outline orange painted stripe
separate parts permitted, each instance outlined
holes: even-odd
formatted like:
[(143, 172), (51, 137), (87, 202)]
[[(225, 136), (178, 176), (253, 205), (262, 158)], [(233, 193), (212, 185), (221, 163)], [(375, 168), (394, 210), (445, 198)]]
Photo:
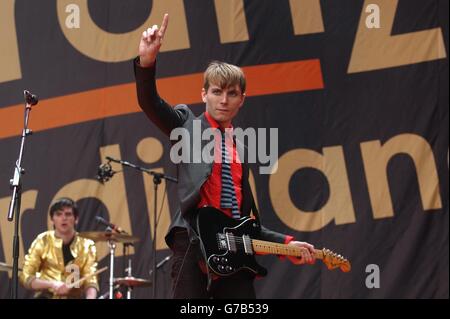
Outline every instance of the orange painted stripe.
[[(35, 131), (41, 131), (108, 117), (124, 115), (141, 111), (137, 102), (135, 82), (126, 84), (97, 89), (44, 100), (40, 101), (38, 105), (33, 107), (30, 117), (29, 127)], [(246, 75), (248, 84), (247, 96), (255, 96), (320, 89), (324, 87), (319, 59), (308, 60), (244, 67), (243, 69)], [(181, 103), (192, 104), (202, 103), (201, 97), (202, 73), (157, 79), (158, 93), (173, 105)], [(23, 128), (24, 105), (18, 105), (0, 108), (0, 139), (20, 135)]]

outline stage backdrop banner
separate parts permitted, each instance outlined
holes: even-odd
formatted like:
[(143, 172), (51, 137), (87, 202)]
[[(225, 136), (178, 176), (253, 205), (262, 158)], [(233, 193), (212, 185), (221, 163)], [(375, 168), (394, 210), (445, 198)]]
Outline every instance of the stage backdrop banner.
[[(258, 257), (261, 264), (269, 269), (268, 277), (256, 280), (257, 298), (449, 298), (449, 188), (448, 0), (348, 0), (330, 1), (308, 0), (225, 0), (207, 1), (157, 0), (99, 1), (77, 0), (1, 0), (0, 8), (0, 261), (12, 264), (13, 224), (6, 219), (11, 194), (9, 183), (18, 154), (24, 114), (23, 89), (39, 95), (39, 103), (31, 110), (29, 127), (35, 133), (27, 138), (22, 165), (25, 169), (20, 220), (20, 266), (29, 247), (38, 234), (52, 227), (48, 215), (49, 206), (54, 199), (65, 196), (72, 197), (81, 208), (77, 231), (104, 230), (94, 219), (100, 215), (140, 238), (125, 258), (121, 243), (116, 247), (115, 276), (120, 278), (130, 259), (134, 276), (149, 279), (152, 266), (152, 242), (156, 240), (158, 263), (171, 254), (163, 238), (178, 205), (175, 184), (163, 181), (158, 190), (156, 238), (153, 238), (154, 194), (152, 176), (114, 163), (112, 167), (117, 173), (104, 185), (96, 180), (97, 169), (107, 155), (176, 177), (176, 168), (170, 159), (170, 141), (140, 110), (137, 102), (133, 64), (141, 34), (147, 28), (161, 23), (164, 12), (170, 13), (170, 22), (157, 63), (157, 82), (160, 94), (171, 104), (187, 103), (197, 115), (206, 109), (201, 99), (202, 73), (211, 60), (222, 60), (241, 66), (248, 77), (247, 99), (235, 122), (234, 127), (278, 129), (278, 171), (272, 174), (261, 174), (262, 163), (251, 164), (251, 182), (263, 222), (267, 227), (339, 253), (352, 261), (352, 272), (330, 271), (319, 261), (313, 266), (296, 266), (285, 260), (271, 256)], [(157, 298), (171, 297), (170, 260), (158, 269)], [(0, 272), (0, 298), (8, 298), (12, 272)], [(98, 243), (99, 266), (108, 266), (108, 246), (104, 243)], [(152, 288), (138, 288), (132, 293), (139, 298), (151, 298)], [(108, 290), (108, 271), (100, 276), (101, 294)], [(20, 287), (19, 296), (27, 299), (32, 293)]]

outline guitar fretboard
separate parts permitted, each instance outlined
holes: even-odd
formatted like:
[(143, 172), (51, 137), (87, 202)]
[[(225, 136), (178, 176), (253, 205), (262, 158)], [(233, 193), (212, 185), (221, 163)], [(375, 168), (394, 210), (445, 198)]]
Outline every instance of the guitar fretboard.
[[(227, 244), (223, 243), (222, 245), (222, 249), (227, 249), (234, 252), (239, 251), (243, 251), (247, 254), (252, 254), (256, 253), (278, 255), (287, 256), (302, 257), (302, 251), (306, 248), (293, 245), (277, 243), (260, 240), (252, 239), (248, 236), (236, 236), (231, 233), (226, 233), (220, 243), (226, 239)], [(314, 257), (323, 261), (329, 269), (340, 267), (342, 271), (346, 272), (350, 271), (351, 267), (350, 262), (340, 255), (338, 255), (329, 250), (324, 248), (323, 250), (314, 249)]]
[[(259, 240), (252, 240), (252, 246), (254, 251), (259, 253), (290, 256), (301, 257), (301, 252), (302, 248), (291, 245), (276, 243)], [(319, 259), (323, 259), (323, 251), (315, 249), (315, 258)]]

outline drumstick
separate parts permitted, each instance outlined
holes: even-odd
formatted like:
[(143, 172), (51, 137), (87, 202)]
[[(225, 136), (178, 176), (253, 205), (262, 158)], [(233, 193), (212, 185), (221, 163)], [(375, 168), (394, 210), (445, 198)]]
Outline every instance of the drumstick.
[[(0, 262), (0, 271), (11, 271), (13, 270), (13, 266), (11, 266), (3, 262)], [(22, 268), (19, 267), (18, 270), (21, 271), (22, 271)]]
[(102, 269), (98, 270), (92, 274), (86, 276), (76, 281), (71, 284), (67, 285), (68, 288), (74, 288), (75, 286), (80, 284), (86, 280), (90, 278), (99, 274), (108, 269), (108, 267), (103, 267)]

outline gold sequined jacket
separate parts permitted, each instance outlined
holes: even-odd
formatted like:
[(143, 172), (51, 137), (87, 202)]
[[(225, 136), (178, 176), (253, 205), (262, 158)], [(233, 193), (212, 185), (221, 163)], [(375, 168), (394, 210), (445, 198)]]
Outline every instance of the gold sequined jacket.
[[(62, 248), (63, 239), (55, 237), (55, 231), (51, 230), (40, 234), (33, 242), (25, 258), (23, 269), (19, 276), (21, 284), (28, 289), (31, 289), (31, 283), (36, 277), (42, 280), (57, 281), (61, 281), (66, 283), (70, 283), (96, 272), (97, 268), (96, 246), (92, 240), (80, 237), (77, 232), (70, 246), (70, 250), (74, 259), (65, 266)], [(82, 298), (85, 290), (89, 287), (93, 287), (99, 291), (97, 276), (93, 276), (81, 283), (79, 288), (73, 288), (65, 298)], [(38, 292), (35, 297), (42, 295), (54, 298), (61, 298), (54, 295), (52, 289)]]

